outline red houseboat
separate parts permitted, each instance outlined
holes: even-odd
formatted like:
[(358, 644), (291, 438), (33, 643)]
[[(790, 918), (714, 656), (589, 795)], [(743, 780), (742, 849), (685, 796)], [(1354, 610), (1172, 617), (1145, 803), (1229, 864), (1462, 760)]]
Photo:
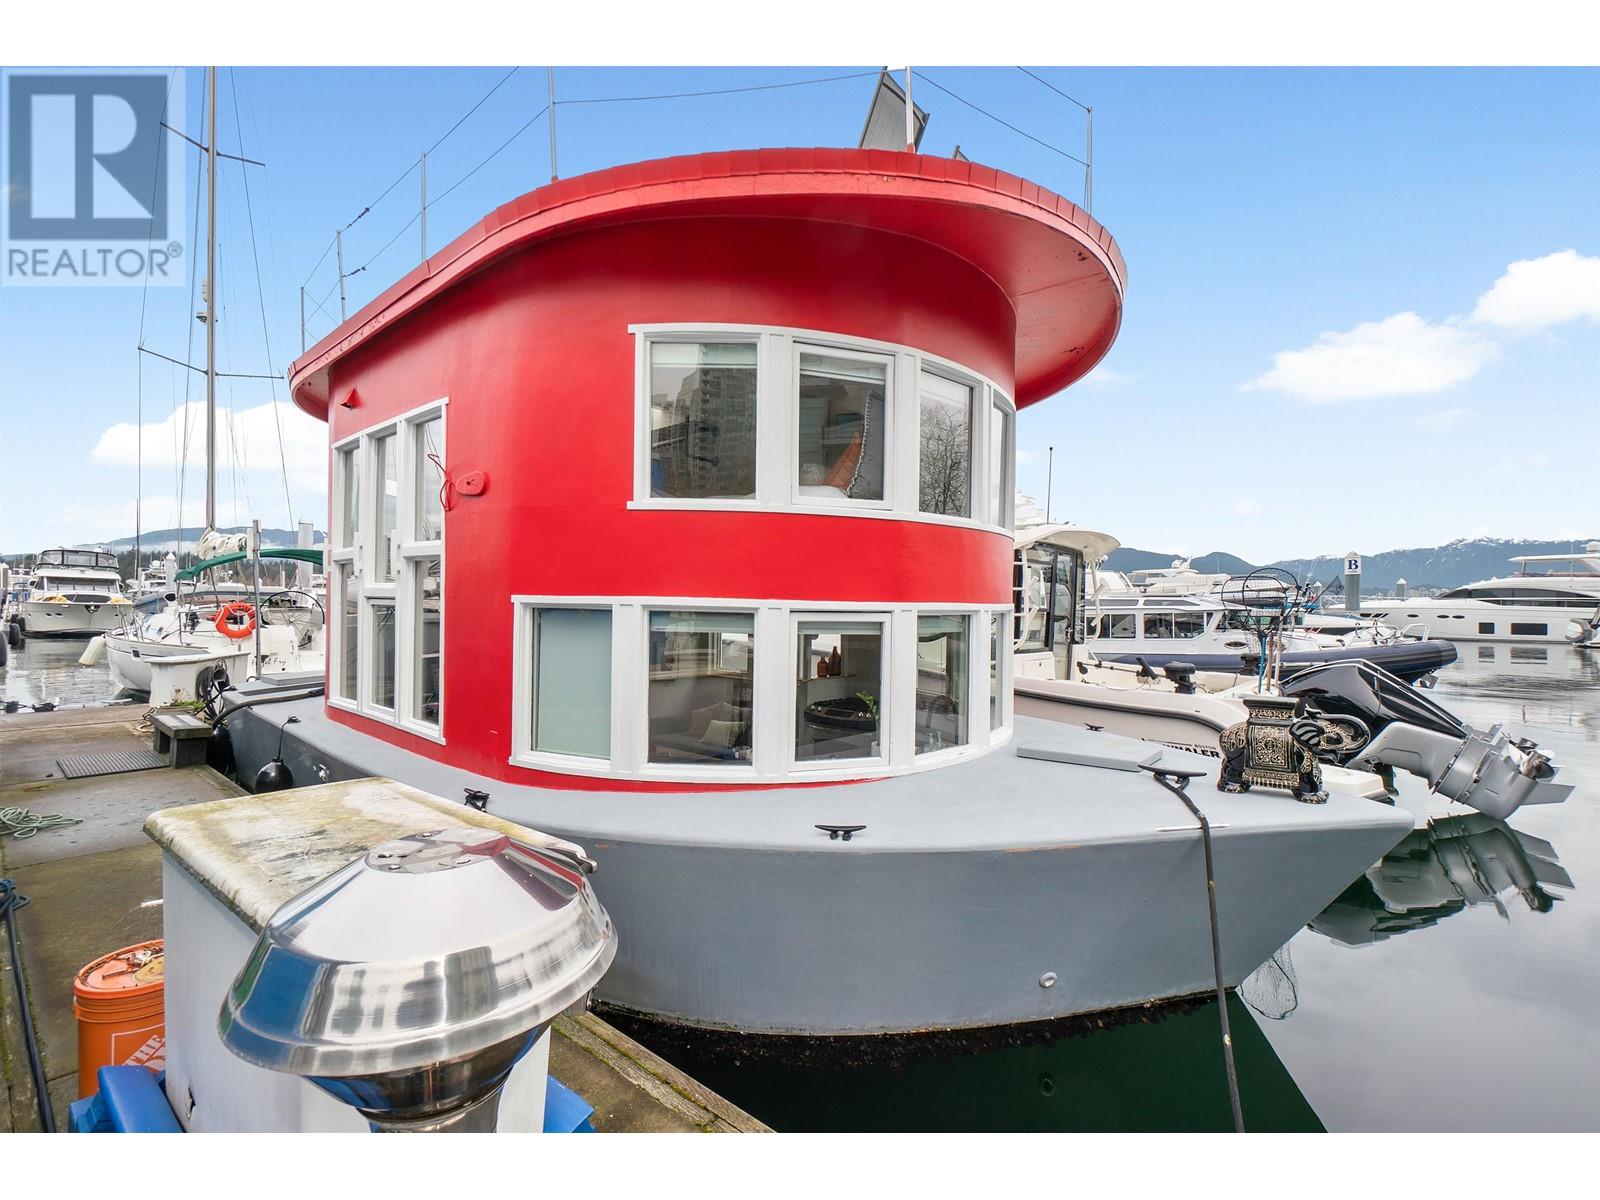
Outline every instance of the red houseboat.
[[(493, 812), (586, 844), (602, 867), (596, 882), (618, 927), (620, 953), (598, 996), (609, 1005), (682, 1023), (765, 1032), (852, 1034), (1006, 1025), (1205, 991), (1213, 984), (1201, 844), (1193, 817), (1144, 767), (1183, 753), (1012, 715), (1012, 508), (1016, 411), (1062, 391), (1106, 354), (1122, 321), (1126, 268), (1111, 234), (1076, 205), (1030, 182), (968, 161), (875, 150), (783, 149), (696, 155), (618, 167), (544, 186), (498, 209), (359, 311), (292, 366), (294, 402), (330, 427), (330, 637), (325, 696), (255, 704), (227, 718), (244, 775), (279, 754), (297, 783), (375, 774), (488, 804)], [(1411, 828), (1409, 817), (1349, 795), (1312, 809), (1280, 793), (1216, 794), (1214, 762), (1192, 758), (1209, 775), (1192, 789), (1214, 822), (1224, 971), (1235, 984)], [(285, 695), (282, 682), (232, 692), (231, 705)]]

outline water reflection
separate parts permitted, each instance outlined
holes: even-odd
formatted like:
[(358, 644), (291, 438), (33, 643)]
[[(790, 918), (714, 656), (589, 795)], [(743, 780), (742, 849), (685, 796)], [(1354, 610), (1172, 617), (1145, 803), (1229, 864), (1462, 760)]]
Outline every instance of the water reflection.
[(52, 704), (58, 707), (83, 707), (109, 703), (118, 696), (118, 689), (112, 681), (106, 659), (92, 667), (80, 667), (77, 662), (88, 644), (87, 639), (32, 639), (10, 649), (7, 666), (0, 668), (0, 700), (14, 702), (25, 710), (34, 705)]
[[(676, 1030), (611, 1014), (609, 1019), (708, 1086), (782, 1131), (1204, 1132), (1232, 1130), (1215, 999), (1059, 1026), (1053, 1039), (1017, 1043), (1031, 1035), (1024, 1028), (964, 1039), (917, 1037), (921, 1044), (899, 1057), (878, 1047), (865, 1063), (846, 1047), (824, 1039), (764, 1039)], [(1324, 1126), (1243, 1002), (1230, 995), (1229, 1016), (1247, 1130), (1321, 1132)]]
[(1550, 841), (1519, 832), (1506, 823), (1477, 813), (1432, 819), (1410, 835), (1341, 894), (1311, 924), (1312, 929), (1344, 945), (1355, 946), (1375, 943), (1403, 933), (1427, 928), (1450, 916), (1477, 905), (1490, 905), (1509, 920), (1508, 900), (1518, 896), (1531, 912), (1550, 912), (1558, 898), (1550, 889), (1572, 890), (1575, 886)]

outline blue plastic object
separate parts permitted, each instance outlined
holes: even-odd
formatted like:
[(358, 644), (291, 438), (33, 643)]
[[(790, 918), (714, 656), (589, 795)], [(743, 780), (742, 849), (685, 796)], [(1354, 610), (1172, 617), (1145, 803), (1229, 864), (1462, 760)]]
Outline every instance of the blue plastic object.
[(100, 1090), (94, 1095), (69, 1105), (69, 1128), (71, 1132), (178, 1133), (184, 1132), (166, 1098), (163, 1088), (164, 1075), (158, 1077), (143, 1067), (131, 1066), (110, 1066), (100, 1068), (97, 1074)]
[[(103, 1067), (98, 1071), (99, 1092), (69, 1105), (69, 1131), (75, 1133), (183, 1133), (164, 1093), (164, 1074), (157, 1076), (142, 1067)], [(590, 1118), (594, 1110), (581, 1096), (552, 1076), (547, 1076), (544, 1133), (594, 1133)]]
[(543, 1129), (545, 1133), (595, 1133), (590, 1117), (595, 1110), (578, 1093), (567, 1087), (552, 1075), (547, 1077), (547, 1086)]

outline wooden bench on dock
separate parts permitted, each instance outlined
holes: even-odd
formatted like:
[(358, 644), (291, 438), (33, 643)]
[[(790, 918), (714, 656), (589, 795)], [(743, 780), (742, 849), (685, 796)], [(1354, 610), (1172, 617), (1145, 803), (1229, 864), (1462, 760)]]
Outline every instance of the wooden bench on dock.
[(211, 723), (186, 710), (157, 710), (150, 713), (149, 718), (152, 734), (152, 748), (155, 753), (164, 757), (173, 768), (202, 765), (206, 762), (207, 740), (212, 730)]

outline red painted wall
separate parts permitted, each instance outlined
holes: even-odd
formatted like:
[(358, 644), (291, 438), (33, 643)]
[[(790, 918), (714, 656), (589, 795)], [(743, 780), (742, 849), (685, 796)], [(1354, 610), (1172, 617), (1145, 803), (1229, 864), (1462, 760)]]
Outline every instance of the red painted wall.
[(908, 521), (793, 514), (629, 510), (634, 474), (635, 348), (629, 324), (702, 322), (793, 326), (884, 340), (929, 351), (982, 373), (1011, 389), (1014, 313), (999, 287), (965, 261), (914, 239), (834, 223), (754, 218), (690, 218), (631, 223), (570, 235), (520, 251), (446, 293), (336, 363), (329, 381), (334, 402), (356, 388), (359, 408), (330, 407), (334, 441), (446, 395), (446, 465), (453, 479), (476, 469), (490, 476), (485, 496), (460, 498), (446, 517), (444, 747), (333, 708), (332, 719), (490, 777), (573, 787), (617, 787), (619, 783), (528, 771), (509, 764), (514, 594), (795, 598), (840, 601), (1007, 603), (1011, 594), (1011, 540), (1003, 534)]

